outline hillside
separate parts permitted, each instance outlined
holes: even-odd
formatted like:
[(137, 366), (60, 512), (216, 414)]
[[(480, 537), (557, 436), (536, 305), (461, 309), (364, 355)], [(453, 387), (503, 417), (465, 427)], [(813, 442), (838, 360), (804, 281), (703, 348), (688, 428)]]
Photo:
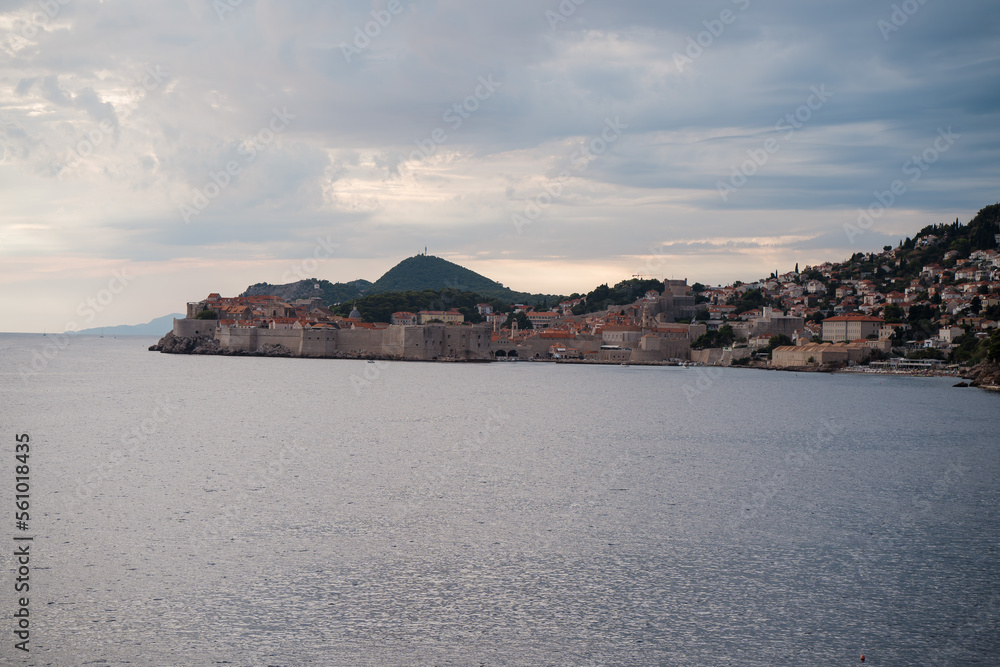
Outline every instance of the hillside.
[(134, 325), (119, 325), (86, 329), (75, 332), (79, 334), (90, 335), (123, 336), (131, 335), (140, 336), (161, 336), (164, 330), (173, 328), (173, 318), (185, 318), (183, 313), (175, 313), (154, 319), (147, 323)]
[(956, 251), (962, 259), (974, 251), (995, 249), (998, 245), (997, 238), (1000, 233), (1000, 203), (985, 206), (967, 225), (961, 225), (957, 219), (954, 223), (930, 225), (920, 230), (912, 239), (908, 238), (900, 244), (897, 256), (906, 259), (909, 275), (918, 275), (922, 266), (932, 263), (948, 265), (945, 255), (951, 251)]
[(459, 265), (437, 257), (426, 255), (418, 255), (404, 260), (388, 271), (372, 285), (369, 294), (396, 292), (417, 292), (425, 290), (451, 290), (476, 293), (491, 299), (497, 299), (510, 303), (522, 302), (527, 303), (553, 303), (563, 298), (557, 295), (533, 294), (514, 291), (497, 282)]
[(355, 306), (366, 322), (391, 322), (391, 317), (394, 312), (405, 311), (417, 313), (422, 310), (446, 310), (455, 308), (463, 314), (466, 322), (475, 323), (481, 322), (485, 319), (477, 310), (477, 304), (488, 302), (496, 312), (510, 312), (510, 305), (500, 300), (488, 298), (473, 292), (466, 292), (454, 290), (422, 290), (424, 291), (390, 292), (369, 295), (348, 303), (344, 303), (332, 309), (337, 314), (346, 318)]
[(286, 301), (312, 298), (318, 296), (323, 298), (324, 304), (329, 305), (357, 299), (370, 291), (372, 283), (366, 280), (361, 279), (345, 283), (332, 283), (326, 280), (310, 279), (282, 285), (274, 285), (267, 283), (258, 283), (249, 287), (239, 296), (275, 295)]
[[(965, 259), (974, 251), (997, 249), (1000, 236), (1000, 202), (981, 209), (968, 224), (962, 224), (958, 221), (925, 226), (914, 237), (903, 239), (895, 249), (885, 246), (882, 253), (857, 253), (848, 260), (831, 264), (830, 274), (837, 281), (866, 278), (872, 280), (880, 290), (890, 291), (911, 280), (920, 278), (923, 267), (932, 264), (938, 264), (949, 270), (954, 267), (957, 259)], [(821, 281), (829, 287), (831, 283), (814, 268), (803, 272), (803, 278)], [(893, 261), (887, 264), (885, 255), (891, 252)]]

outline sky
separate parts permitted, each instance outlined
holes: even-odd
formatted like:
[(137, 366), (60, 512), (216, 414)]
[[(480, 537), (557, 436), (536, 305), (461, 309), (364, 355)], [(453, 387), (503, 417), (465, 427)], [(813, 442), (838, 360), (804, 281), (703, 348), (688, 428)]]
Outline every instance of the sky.
[(571, 294), (638, 275), (720, 285), (891, 246), (929, 224), (971, 219), (981, 207), (1000, 201), (1000, 4), (993, 0), (820, 1), (508, 0), (504, 2), (244, 0), (0, 0), (0, 332), (60, 331), (150, 321), (215, 292), (234, 296), (255, 282), (283, 283), (306, 278), (374, 280), (398, 262), (423, 251), (464, 265), (519, 291)]

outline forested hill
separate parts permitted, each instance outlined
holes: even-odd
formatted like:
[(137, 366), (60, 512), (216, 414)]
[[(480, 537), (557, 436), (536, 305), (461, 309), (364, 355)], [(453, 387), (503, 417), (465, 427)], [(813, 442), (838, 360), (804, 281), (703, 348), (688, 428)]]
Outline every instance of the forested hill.
[(346, 283), (332, 283), (326, 280), (310, 279), (282, 285), (274, 285), (267, 283), (258, 283), (251, 286), (239, 296), (275, 295), (286, 301), (312, 298), (318, 296), (322, 298), (325, 305), (339, 303), (357, 299), (369, 292), (372, 285), (370, 281), (360, 279)]
[(391, 269), (375, 282), (369, 291), (370, 294), (397, 292), (417, 292), (425, 290), (451, 290), (475, 293), (491, 299), (499, 299), (509, 303), (540, 303), (544, 301), (553, 304), (563, 298), (557, 295), (533, 294), (514, 291), (493, 280), (452, 262), (434, 256), (418, 255), (404, 260)]
[(452, 262), (430, 255), (418, 255), (404, 260), (388, 271), (374, 283), (364, 280), (357, 280), (346, 283), (332, 283), (326, 280), (310, 279), (282, 285), (258, 283), (251, 286), (239, 296), (274, 295), (286, 301), (320, 296), (326, 305), (344, 303), (375, 294), (421, 292), (428, 290), (471, 293), (479, 295), (487, 300), (495, 299), (508, 303), (546, 304), (551, 306), (564, 298), (558, 295), (535, 294), (514, 291), (493, 280)]
[[(945, 254), (953, 250), (958, 252), (960, 258), (966, 258), (972, 251), (997, 249), (1000, 232), (1000, 202), (982, 208), (968, 224), (962, 226), (957, 219), (954, 223), (947, 223), (926, 226), (912, 238), (907, 238), (899, 244), (901, 252), (896, 256), (905, 256), (913, 273), (919, 273), (920, 267), (932, 263), (945, 264)], [(936, 237), (932, 243), (920, 242), (930, 237)]]

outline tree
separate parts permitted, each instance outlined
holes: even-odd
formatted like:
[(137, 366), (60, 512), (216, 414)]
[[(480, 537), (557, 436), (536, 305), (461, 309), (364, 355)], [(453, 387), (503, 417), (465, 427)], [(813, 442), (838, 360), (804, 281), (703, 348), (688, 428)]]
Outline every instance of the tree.
[(931, 348), (917, 350), (907, 354), (906, 358), (915, 360), (932, 359), (944, 360), (944, 356), (943, 351)]
[(899, 323), (905, 321), (905, 314), (902, 308), (896, 304), (887, 304), (883, 310), (883, 316), (886, 323)]
[(970, 310), (973, 314), (978, 316), (982, 309), (982, 302), (981, 298), (977, 294), (971, 301), (970, 306)]
[(995, 363), (1000, 362), (1000, 329), (995, 329), (990, 336), (986, 356), (987, 360)]
[(770, 336), (768, 346), (760, 351), (767, 353), (770, 358), (775, 348), (794, 345), (793, 341), (787, 336), (783, 334)]
[(195, 319), (200, 320), (215, 320), (219, 319), (218, 313), (210, 309), (206, 309), (201, 311), (196, 314)]
[(769, 305), (773, 305), (773, 299), (766, 297), (760, 290), (755, 289), (746, 291), (743, 295), (737, 295), (729, 300), (729, 305), (734, 305), (736, 308), (735, 312), (740, 313)]
[(512, 320), (517, 322), (517, 326), (519, 330), (533, 329), (533, 325), (524, 312), (519, 312), (514, 314), (511, 318)]
[(958, 251), (960, 257), (967, 257), (971, 250), (971, 244), (968, 238), (961, 238), (954, 241), (950, 244), (950, 249)]
[(922, 320), (930, 320), (937, 316), (937, 309), (927, 305), (919, 304), (915, 304), (910, 307), (908, 319), (910, 323), (916, 322)]
[(708, 331), (693, 342), (691, 346), (694, 349), (699, 349), (723, 347), (731, 346), (735, 338), (731, 325), (726, 324), (716, 331)]
[(966, 333), (954, 340), (955, 346), (949, 357), (950, 363), (976, 363), (986, 356), (987, 346), (982, 344), (980, 340), (972, 333)]
[(769, 338), (769, 343), (768, 347), (772, 350), (777, 347), (793, 345), (793, 341), (787, 336), (783, 334), (777, 334), (779, 335), (774, 335)]

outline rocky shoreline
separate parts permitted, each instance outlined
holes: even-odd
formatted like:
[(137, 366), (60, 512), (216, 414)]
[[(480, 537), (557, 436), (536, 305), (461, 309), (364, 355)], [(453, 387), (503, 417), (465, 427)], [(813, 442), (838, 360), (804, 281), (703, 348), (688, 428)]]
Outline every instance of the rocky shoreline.
[(1000, 364), (987, 362), (983, 362), (970, 369), (963, 377), (969, 381), (969, 387), (977, 387), (991, 391), (1000, 391)]
[[(253, 352), (222, 349), (218, 341), (212, 337), (205, 336), (189, 337), (180, 337), (170, 331), (147, 350), (171, 354), (299, 358), (293, 351), (280, 345), (265, 345)], [(886, 374), (960, 377), (968, 381), (955, 386), (977, 387), (990, 391), (1000, 392), (1000, 364), (985, 362), (962, 372), (907, 371), (901, 372), (888, 372)], [(844, 368), (807, 366), (778, 369), (754, 365), (733, 366), (733, 367), (794, 372), (828, 373), (833, 372), (851, 372)], [(635, 362), (624, 364), (617, 362), (599, 362), (579, 360), (543, 360), (563, 364), (588, 365), (592, 364), (649, 366), (678, 365), (670, 362)], [(346, 353), (333, 356), (314, 358), (411, 361), (382, 355), (364, 355), (353, 353)], [(477, 360), (478, 363), (488, 363), (493, 360)], [(523, 361), (543, 361), (526, 359)]]
[[(416, 359), (406, 359), (378, 354), (364, 354), (347, 352), (324, 356), (299, 355), (279, 344), (266, 344), (253, 351), (223, 349), (216, 338), (206, 336), (186, 337), (177, 336), (172, 332), (168, 332), (156, 344), (149, 346), (148, 350), (168, 354), (257, 357), (320, 359), (342, 359), (388, 361), (427, 361)], [(448, 361), (458, 363), (488, 363), (492, 360), (465, 360), (442, 359), (433, 361)]]

